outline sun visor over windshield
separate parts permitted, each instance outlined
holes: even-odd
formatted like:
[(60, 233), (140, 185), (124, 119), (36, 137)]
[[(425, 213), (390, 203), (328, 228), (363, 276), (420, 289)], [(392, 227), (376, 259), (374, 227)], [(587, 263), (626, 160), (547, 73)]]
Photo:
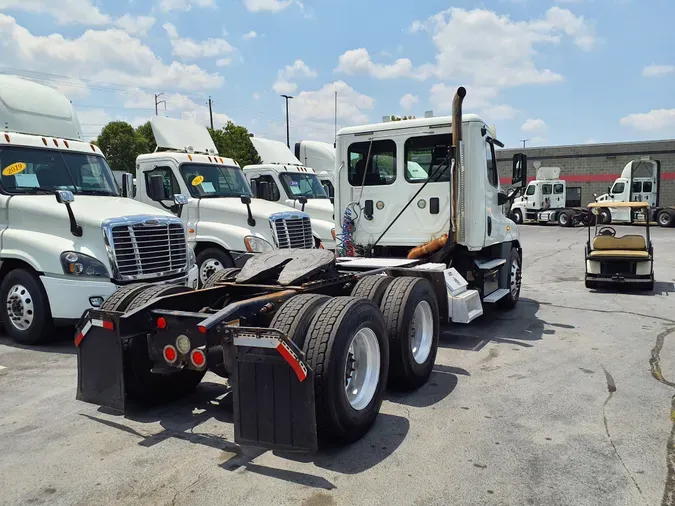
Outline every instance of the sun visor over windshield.
[(277, 141), (253, 137), (249, 138), (264, 164), (300, 165), (301, 167), (302, 164), (284, 143)]
[(206, 127), (196, 123), (189, 121), (159, 116), (155, 116), (151, 118), (151, 125), (157, 146), (163, 148), (183, 151), (184, 150), (210, 154), (218, 154), (216, 147)]

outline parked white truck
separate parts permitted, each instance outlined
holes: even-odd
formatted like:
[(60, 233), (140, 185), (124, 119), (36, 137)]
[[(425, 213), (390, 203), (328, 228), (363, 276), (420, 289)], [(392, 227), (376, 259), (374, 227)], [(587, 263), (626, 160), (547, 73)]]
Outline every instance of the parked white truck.
[(136, 162), (137, 184), (135, 199), (174, 213), (178, 213), (171, 196), (178, 193), (189, 196), (179, 216), (187, 229), (187, 240), (194, 248), (199, 269), (199, 279), (201, 286), (217, 271), (227, 268), (241, 267), (251, 255), (279, 248), (315, 248), (321, 245), (320, 238), (313, 232), (309, 214), (282, 205), (255, 198), (241, 168), (236, 161), (220, 156), (206, 127), (192, 122), (157, 116), (150, 120), (157, 147), (156, 153), (139, 155)]
[(71, 102), (56, 90), (18, 77), (0, 75), (0, 290), (0, 317), (8, 334), (17, 342), (30, 345), (48, 339), (55, 324), (71, 324), (77, 321), (86, 309), (101, 307), (106, 299), (121, 286), (127, 286), (124, 296), (131, 296), (138, 282), (165, 282), (196, 286), (197, 272), (193, 250), (187, 245), (183, 224), (172, 215), (130, 199), (132, 174), (124, 174), (122, 192), (98, 146), (83, 141), (79, 122)]
[(303, 165), (283, 143), (277, 141), (252, 137), (251, 141), (263, 163), (245, 166), (242, 171), (250, 183), (254, 196), (289, 207), (302, 210), (310, 216), (313, 230), (327, 249), (335, 249), (335, 230), (332, 204), (314, 169)]
[(641, 159), (628, 162), (622, 171), (621, 176), (615, 180), (608, 192), (595, 198), (596, 202), (606, 202), (608, 206), (598, 209), (598, 221), (604, 224), (617, 223), (630, 223), (634, 221), (641, 221), (645, 219), (644, 209), (625, 207), (612, 207), (611, 202), (633, 202), (642, 201), (649, 202), (650, 206), (649, 210), (650, 214), (649, 219), (657, 222), (659, 226), (668, 227), (675, 225), (675, 209), (671, 206), (659, 206), (660, 186), (660, 160)]
[(593, 218), (586, 208), (566, 207), (567, 189), (566, 182), (560, 178), (561, 169), (557, 167), (548, 167), (542, 166), (537, 169), (536, 179), (529, 182), (522, 196), (514, 198), (509, 214), (510, 218), (517, 224), (528, 223), (534, 223), (543, 224), (554, 223), (564, 227), (570, 227), (580, 224), (587, 224), (588, 219)]
[(310, 167), (314, 169), (332, 203), (334, 199), (335, 183), (335, 173), (336, 169), (335, 162), (335, 146), (326, 142), (304, 140), (297, 142), (294, 147), (295, 157), (306, 167)]

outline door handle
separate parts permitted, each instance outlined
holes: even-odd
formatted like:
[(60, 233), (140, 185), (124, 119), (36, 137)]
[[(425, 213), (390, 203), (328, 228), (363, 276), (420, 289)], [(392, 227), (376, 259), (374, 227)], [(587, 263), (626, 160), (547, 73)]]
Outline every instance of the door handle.
[(487, 233), (489, 237), (491, 234), (492, 226), (492, 222), (491, 217), (488, 217), (487, 220)]
[(430, 214), (439, 214), (439, 198), (435, 197), (431, 197), (433, 198), (430, 198)]
[(372, 220), (373, 218), (373, 200), (366, 200), (365, 202), (364, 213), (364, 217), (368, 220)]

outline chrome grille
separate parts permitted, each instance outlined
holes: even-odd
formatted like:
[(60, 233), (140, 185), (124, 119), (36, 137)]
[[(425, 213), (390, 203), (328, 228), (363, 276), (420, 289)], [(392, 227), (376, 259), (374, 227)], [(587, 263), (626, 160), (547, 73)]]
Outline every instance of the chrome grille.
[(270, 216), (270, 223), (274, 236), (277, 247), (281, 249), (295, 248), (302, 249), (310, 249), (314, 247), (314, 238), (313, 238), (310, 218), (306, 215), (295, 213), (278, 213)]
[(187, 246), (183, 224), (179, 220), (167, 219), (146, 218), (141, 220), (127, 220), (121, 223), (111, 223), (108, 228), (108, 232), (111, 256), (115, 277), (121, 280), (153, 278), (185, 271), (187, 267)]

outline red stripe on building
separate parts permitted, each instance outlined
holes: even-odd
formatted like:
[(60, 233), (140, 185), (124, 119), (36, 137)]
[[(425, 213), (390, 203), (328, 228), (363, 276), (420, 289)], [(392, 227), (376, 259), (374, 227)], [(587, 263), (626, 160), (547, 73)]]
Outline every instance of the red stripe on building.
[[(620, 174), (586, 174), (582, 175), (562, 175), (559, 179), (572, 183), (601, 182), (613, 182), (620, 177)], [(669, 172), (667, 173), (661, 173), (661, 180), (675, 180), (675, 172)], [(500, 183), (504, 185), (511, 185), (511, 177), (500, 177)], [(531, 176), (532, 177), (528, 177), (528, 183), (536, 178)]]

